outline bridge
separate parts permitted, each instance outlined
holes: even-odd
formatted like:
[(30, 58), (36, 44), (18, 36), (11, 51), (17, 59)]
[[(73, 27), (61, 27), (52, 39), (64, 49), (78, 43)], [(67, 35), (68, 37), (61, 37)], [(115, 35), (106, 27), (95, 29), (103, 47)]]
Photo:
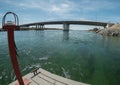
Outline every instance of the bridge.
[(47, 25), (51, 25), (62, 24), (63, 26), (64, 31), (69, 31), (69, 28), (71, 24), (74, 25), (86, 25), (99, 26), (103, 26), (104, 28), (109, 27), (114, 24), (112, 23), (103, 22), (91, 21), (47, 21), (45, 22), (38, 22), (34, 23), (24, 24), (20, 25), (21, 29), (22, 27), (26, 27), (29, 28), (31, 26), (35, 26), (36, 29), (44, 29), (44, 26)]

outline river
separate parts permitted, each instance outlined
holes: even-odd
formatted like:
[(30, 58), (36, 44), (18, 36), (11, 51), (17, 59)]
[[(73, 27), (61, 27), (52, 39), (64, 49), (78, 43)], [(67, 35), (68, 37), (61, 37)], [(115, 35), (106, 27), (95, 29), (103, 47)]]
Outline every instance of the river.
[[(36, 67), (41, 67), (49, 71), (58, 75), (72, 79), (78, 81), (88, 83), (92, 85), (120, 85), (120, 38), (118, 37), (112, 37), (104, 36), (97, 34), (93, 32), (85, 31), (78, 31), (80, 30), (66, 32), (58, 30), (54, 31), (50, 30), (40, 31), (31, 30), (33, 31), (15, 31), (15, 39), (17, 47), (19, 65), (23, 76), (24, 75), (25, 75)], [(6, 85), (8, 84), (16, 79), (11, 63), (9, 55), (8, 45), (7, 38), (7, 33), (5, 32), (0, 32), (0, 85)]]

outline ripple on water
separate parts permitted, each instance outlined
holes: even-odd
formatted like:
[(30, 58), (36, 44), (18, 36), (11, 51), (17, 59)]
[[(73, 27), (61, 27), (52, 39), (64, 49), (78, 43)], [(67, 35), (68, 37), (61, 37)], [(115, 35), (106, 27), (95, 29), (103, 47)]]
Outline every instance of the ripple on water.
[(10, 76), (12, 81), (14, 81), (16, 77), (13, 70), (12, 69), (11, 74)]
[(61, 67), (63, 73), (65, 77), (65, 78), (69, 78), (70, 80), (71, 77), (68, 70), (66, 72), (65, 68)]
[(42, 56), (44, 57), (40, 57), (39, 60), (48, 60), (49, 56)]
[(38, 68), (40, 68), (42, 66), (38, 63), (35, 64), (27, 65), (22, 69), (22, 72), (33, 69)]

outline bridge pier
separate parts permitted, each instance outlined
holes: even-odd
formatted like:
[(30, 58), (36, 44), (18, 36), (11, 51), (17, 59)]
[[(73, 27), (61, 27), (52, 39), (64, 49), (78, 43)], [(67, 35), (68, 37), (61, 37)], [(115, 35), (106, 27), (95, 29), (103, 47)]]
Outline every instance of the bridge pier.
[(40, 27), (38, 26), (40, 25), (36, 24), (36, 30)]
[(35, 27), (36, 25), (36, 30), (40, 29), (38, 30), (44, 30), (44, 24), (36, 24)]
[(69, 24), (68, 23), (64, 23), (63, 26), (63, 30), (65, 31), (69, 31)]
[(44, 24), (41, 24), (40, 27), (41, 30), (44, 30)]

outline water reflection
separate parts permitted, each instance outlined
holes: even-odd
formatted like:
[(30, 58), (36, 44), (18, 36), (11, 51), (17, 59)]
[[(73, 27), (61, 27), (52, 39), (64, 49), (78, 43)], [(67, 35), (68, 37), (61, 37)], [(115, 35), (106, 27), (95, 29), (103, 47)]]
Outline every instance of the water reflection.
[(36, 35), (42, 38), (44, 37), (44, 33), (46, 33), (42, 30), (36, 30), (35, 33)]
[(69, 31), (63, 31), (63, 40), (69, 40)]

